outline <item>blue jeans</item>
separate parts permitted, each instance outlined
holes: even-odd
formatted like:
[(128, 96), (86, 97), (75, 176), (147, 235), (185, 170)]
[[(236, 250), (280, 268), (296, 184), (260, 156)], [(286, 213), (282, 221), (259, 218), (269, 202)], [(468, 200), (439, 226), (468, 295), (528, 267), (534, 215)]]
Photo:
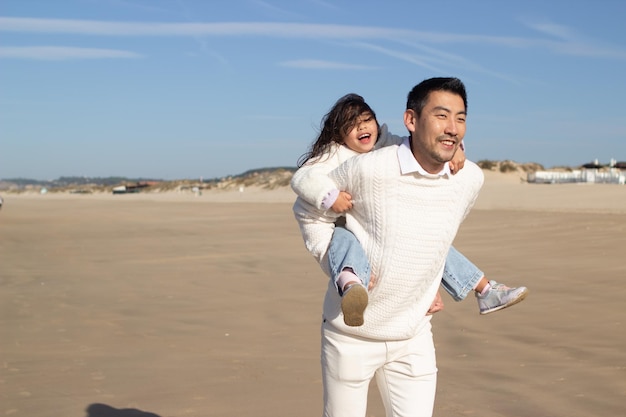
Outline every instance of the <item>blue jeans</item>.
[(456, 301), (463, 301), (478, 283), (485, 274), (479, 269), (468, 259), (452, 246), (451, 246), (447, 256), (441, 284), (444, 288), (452, 297)]
[[(344, 268), (351, 268), (367, 288), (370, 280), (371, 271), (367, 256), (360, 243), (352, 233), (343, 227), (336, 227), (328, 249), (328, 259), (333, 281), (337, 287), (336, 281), (339, 274)], [(485, 274), (453, 247), (451, 247), (447, 256), (442, 279), (442, 285), (455, 301), (463, 301)]]
[(339, 273), (346, 268), (351, 268), (357, 277), (359, 277), (363, 284), (367, 287), (370, 281), (371, 271), (369, 262), (367, 256), (360, 243), (353, 233), (342, 227), (335, 227), (333, 235), (328, 250), (328, 258), (332, 280), (338, 290), (337, 281)]

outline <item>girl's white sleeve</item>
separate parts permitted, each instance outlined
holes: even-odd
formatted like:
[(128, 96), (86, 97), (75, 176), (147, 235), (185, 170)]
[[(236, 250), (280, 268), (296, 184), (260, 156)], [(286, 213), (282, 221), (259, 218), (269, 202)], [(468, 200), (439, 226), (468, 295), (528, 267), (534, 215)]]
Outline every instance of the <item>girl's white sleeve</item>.
[(320, 264), (323, 271), (330, 277), (329, 263), (327, 257), (327, 251), (334, 232), (336, 216), (331, 210), (325, 212), (317, 209), (299, 197), (294, 204), (293, 209), (294, 214), (299, 226), (304, 243), (306, 248)]
[(322, 202), (329, 193), (337, 189), (335, 183), (328, 177), (328, 173), (338, 165), (336, 161), (337, 155), (332, 155), (323, 160), (313, 163), (304, 165), (295, 172), (291, 180), (291, 186), (295, 193), (308, 203), (323, 211)]

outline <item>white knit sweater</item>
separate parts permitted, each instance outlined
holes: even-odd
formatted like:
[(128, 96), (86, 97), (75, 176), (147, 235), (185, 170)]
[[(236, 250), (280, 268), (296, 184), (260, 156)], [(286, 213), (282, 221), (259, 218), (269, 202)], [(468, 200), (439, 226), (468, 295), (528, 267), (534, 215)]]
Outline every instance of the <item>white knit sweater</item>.
[[(376, 282), (370, 293), (369, 304), (365, 312), (365, 325), (358, 327), (349, 327), (344, 324), (340, 312), (340, 297), (331, 281), (324, 302), (324, 318), (336, 327), (347, 333), (379, 340), (399, 340), (413, 337), (429, 319), (426, 313), (439, 287), (446, 256), (461, 223), (473, 204), (483, 183), (483, 173), (476, 164), (467, 161), (464, 168), (453, 176), (423, 176), (416, 172), (402, 174), (398, 152), (403, 146), (405, 154), (410, 151), (407, 144), (395, 145), (351, 158), (329, 174), (338, 189), (347, 191), (353, 196), (354, 206), (347, 215), (347, 228), (354, 233), (367, 253)], [(324, 259), (332, 234), (336, 215), (318, 209), (299, 198), (294, 205), (294, 212), (308, 249), (320, 259), (322, 267), (327, 263)]]

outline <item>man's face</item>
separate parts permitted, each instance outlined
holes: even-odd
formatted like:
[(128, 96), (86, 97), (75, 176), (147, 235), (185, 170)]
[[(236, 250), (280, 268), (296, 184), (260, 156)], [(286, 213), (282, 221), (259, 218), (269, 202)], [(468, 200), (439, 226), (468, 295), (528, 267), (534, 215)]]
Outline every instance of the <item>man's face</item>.
[(378, 127), (377, 122), (373, 115), (369, 112), (365, 112), (360, 115), (355, 122), (355, 124), (344, 138), (344, 145), (356, 152), (361, 153), (365, 153), (372, 150), (378, 138)]
[(418, 118), (414, 110), (407, 110), (404, 116), (405, 124), (411, 135), (412, 148), (414, 156), (426, 171), (432, 173), (439, 173), (443, 168), (445, 163), (449, 162), (454, 155), (465, 134), (466, 126), (466, 111), (463, 100), (459, 95), (444, 91), (434, 91), (429, 94), (427, 102)]

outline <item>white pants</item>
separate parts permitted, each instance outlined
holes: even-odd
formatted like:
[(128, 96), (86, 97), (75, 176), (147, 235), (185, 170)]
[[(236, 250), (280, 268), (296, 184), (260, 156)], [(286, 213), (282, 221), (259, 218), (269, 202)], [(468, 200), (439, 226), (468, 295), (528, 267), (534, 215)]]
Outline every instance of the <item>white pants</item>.
[(325, 321), (322, 325), (322, 350), (321, 357), (324, 392), (324, 417), (362, 417), (366, 415), (368, 389), (371, 379), (375, 376), (385, 409), (387, 417), (432, 417), (436, 387), (437, 368), (430, 321), (425, 324), (419, 334), (409, 340), (393, 341), (384, 341), (361, 338), (343, 333)]

